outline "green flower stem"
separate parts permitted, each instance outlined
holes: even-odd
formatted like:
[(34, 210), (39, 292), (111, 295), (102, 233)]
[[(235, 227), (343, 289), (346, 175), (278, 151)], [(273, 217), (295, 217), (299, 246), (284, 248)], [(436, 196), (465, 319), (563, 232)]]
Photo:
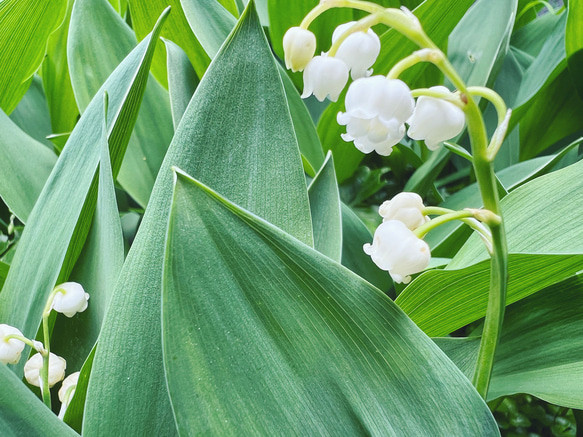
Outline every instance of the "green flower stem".
[(332, 45), (329, 50), (328, 56), (332, 57), (336, 55), (337, 50), (347, 37), (356, 32), (361, 31), (365, 32), (371, 27), (375, 25), (380, 23), (381, 19), (379, 15), (375, 13), (367, 16), (360, 20), (349, 28), (346, 32), (342, 33)]
[(439, 91), (426, 88), (420, 88), (411, 91), (411, 96), (416, 97), (425, 96), (432, 97), (447, 101), (457, 106), (462, 110), (466, 104), (461, 100), (459, 95), (448, 92)]
[(473, 86), (471, 87), (467, 87), (467, 91), (469, 94), (485, 98), (491, 103), (492, 103), (497, 112), (498, 118), (498, 125), (502, 124), (507, 115), (507, 107), (504, 101), (498, 93), (491, 89), (484, 87)]
[(53, 300), (59, 289), (55, 287), (52, 291), (48, 298), (44, 309), (42, 315), (43, 335), (45, 352), (43, 355), (43, 366), (40, 372), (41, 378), (41, 385), (42, 383), (41, 392), (43, 401), (48, 408), (51, 409), (51, 400), (49, 384), (49, 367), (50, 345), (49, 318), (52, 308)]
[[(466, 217), (458, 218), (461, 222), (469, 226), (470, 228), (479, 233), (485, 244), (487, 248), (490, 253), (492, 252), (492, 238), (491, 234), (488, 229), (481, 223), (475, 219), (475, 214), (471, 210), (472, 214), (471, 218)], [(421, 211), (425, 215), (441, 215), (450, 214), (456, 211), (445, 208), (437, 207), (426, 207)]]
[(32, 348), (36, 350), (36, 346), (33, 341), (25, 337), (18, 334), (10, 334), (6, 336), (5, 335), (4, 340), (7, 341), (11, 339), (15, 339), (21, 341)]
[(438, 217), (433, 219), (426, 223), (420, 226), (413, 231), (417, 237), (422, 238), (430, 231), (441, 225), (450, 221), (473, 217), (473, 212), (466, 210), (448, 212)]

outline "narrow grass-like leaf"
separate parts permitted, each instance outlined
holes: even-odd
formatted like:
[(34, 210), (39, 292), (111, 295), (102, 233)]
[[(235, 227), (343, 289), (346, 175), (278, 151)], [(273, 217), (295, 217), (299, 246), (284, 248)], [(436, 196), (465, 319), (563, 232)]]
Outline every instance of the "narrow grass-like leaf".
[[(396, 302), (428, 336), (443, 336), (485, 316), (489, 288), (490, 260), (485, 260), (471, 266), (457, 270), (435, 270), (426, 272), (414, 280), (398, 297)], [(507, 298), (507, 305), (526, 297), (552, 284), (568, 278), (580, 270), (583, 262), (583, 255), (510, 254), (508, 271), (509, 275)]]
[[(114, 70), (136, 44), (136, 39), (132, 30), (115, 11), (106, 0), (79, 0), (74, 3), (71, 21), (68, 44), (68, 58), (73, 87), (79, 108), (83, 112), (93, 97)], [(168, 94), (157, 81), (149, 80), (139, 114), (122, 167), (117, 177), (120, 183), (126, 190), (142, 207), (146, 206), (157, 174), (173, 134), (173, 127)]]
[(209, 185), (310, 245), (313, 241), (308, 196), (299, 153), (277, 68), (251, 2), (240, 22), (211, 65), (199, 85), (178, 127), (153, 191), (152, 197), (117, 284), (98, 344), (88, 391), (83, 430), (88, 435), (115, 433), (134, 435), (176, 435), (174, 419), (167, 392), (162, 360), (161, 331), (161, 283), (166, 224), (171, 202), (172, 184), (171, 166), (176, 165), (195, 175)]
[(1, 261), (0, 262), (0, 289), (1, 291), (3, 286), (9, 270), (9, 265)]
[[(34, 338), (40, 323), (42, 311), (50, 292), (59, 279), (63, 282), (67, 279), (85, 240), (92, 219), (97, 189), (94, 179), (101, 152), (95, 145), (100, 143), (103, 117), (103, 91), (107, 89), (110, 97), (108, 123), (110, 148), (114, 175), (119, 169), (137, 114), (148, 76), (149, 67), (160, 28), (166, 15), (160, 20), (151, 37), (146, 38), (124, 61), (104, 84), (102, 92), (90, 103), (70, 137), (38, 199), (23, 232), (0, 298), (0, 321), (18, 327), (26, 336)], [(15, 370), (21, 376), (23, 363), (19, 363)]]
[(4, 437), (67, 437), (79, 436), (74, 431), (57, 418), (55, 414), (45, 406), (35, 394), (15, 375), (5, 365), (1, 364), (0, 369), (0, 404), (0, 428)]
[(44, 56), (49, 35), (62, 23), (66, 12), (67, 0), (57, 0), (49, 2), (42, 0), (2, 0), (0, 4), (0, 107), (5, 113), (10, 114), (25, 93), (34, 74), (40, 65)]
[(342, 253), (342, 226), (341, 205), (337, 182), (334, 170), (333, 157), (329, 151), (325, 161), (308, 188), (308, 192), (310, 203), (310, 207), (314, 232), (314, 246), (316, 250), (335, 261), (340, 262)]
[(30, 137), (25, 133), (7, 116), (0, 110), (0, 155), (0, 196), (9, 208), (22, 222), (26, 223), (37, 199), (57, 160), (57, 156), (49, 148)]
[(169, 224), (163, 283), (163, 334), (164, 360), (169, 390), (180, 434), (185, 435), (395, 435), (497, 435), (496, 426), (487, 408), (467, 380), (384, 294), (348, 270), (266, 222), (236, 206), (201, 184), (178, 173)]

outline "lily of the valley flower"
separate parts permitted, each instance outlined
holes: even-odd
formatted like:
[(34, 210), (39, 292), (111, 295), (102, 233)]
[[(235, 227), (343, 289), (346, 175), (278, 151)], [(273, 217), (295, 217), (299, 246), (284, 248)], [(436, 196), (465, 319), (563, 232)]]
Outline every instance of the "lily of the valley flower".
[(81, 284), (74, 282), (67, 282), (56, 286), (57, 292), (54, 297), (52, 307), (56, 311), (62, 313), (68, 317), (73, 317), (76, 313), (84, 311), (88, 305), (89, 294), (85, 292)]
[(392, 147), (401, 141), (405, 133), (405, 121), (411, 117), (414, 107), (414, 102), (409, 87), (399, 79), (388, 79), (383, 76), (372, 76), (374, 77), (357, 79), (349, 87), (345, 101), (346, 109), (345, 113), (340, 112), (337, 117), (338, 124), (347, 126), (347, 133), (341, 136), (346, 142), (354, 141), (355, 146), (364, 153), (369, 153), (375, 150), (378, 154), (386, 156), (392, 152)]
[(379, 208), (379, 213), (383, 218), (384, 222), (391, 220), (398, 220), (404, 223), (412, 231), (416, 229), (420, 226), (429, 221), (429, 217), (425, 216), (422, 212), (424, 206), (422, 198), (417, 193), (407, 192), (402, 192), (393, 197), (392, 199), (381, 204)]
[(375, 232), (372, 245), (367, 243), (363, 247), (366, 254), (370, 255), (372, 259), (380, 269), (388, 271), (394, 282), (399, 283), (409, 283), (411, 279), (410, 275), (421, 272), (428, 267), (430, 259), (430, 249), (426, 242), (417, 237), (404, 223), (398, 220), (390, 220), (380, 224)]
[(66, 377), (63, 382), (61, 387), (58, 392), (58, 397), (61, 403), (61, 407), (59, 415), (59, 418), (63, 419), (67, 408), (75, 392), (79, 377), (80, 372), (75, 372)]
[[(431, 150), (435, 150), (439, 147), (440, 143), (456, 136), (463, 130), (465, 122), (465, 117), (463, 111), (453, 103), (438, 98), (427, 96), (422, 96), (418, 98), (414, 113), (409, 120), (408, 136), (413, 139), (418, 140), (425, 140), (427, 147)], [(430, 87), (430, 90), (449, 92), (447, 88), (443, 86)]]
[(313, 94), (319, 101), (323, 101), (328, 95), (330, 100), (337, 101), (338, 98), (348, 80), (349, 72), (348, 67), (342, 60), (324, 55), (320, 56), (316, 56), (310, 60), (304, 71), (304, 91), (301, 97), (306, 98)]
[(20, 360), (21, 354), (25, 346), (23, 341), (14, 338), (6, 339), (9, 335), (16, 335), (23, 336), (22, 332), (16, 328), (5, 324), (0, 324), (0, 362), (4, 364), (16, 364)]
[(283, 45), (285, 56), (285, 60), (286, 68), (290, 69), (294, 72), (303, 70), (308, 64), (313, 57), (316, 49), (316, 37), (311, 31), (297, 27), (291, 27), (285, 34), (283, 40)]
[[(43, 356), (39, 353), (37, 353), (28, 360), (24, 367), (24, 375), (29, 384), (39, 387), (42, 387), (42, 382), (40, 373), (43, 366)], [(65, 377), (66, 361), (62, 358), (50, 352), (49, 357), (48, 384), (50, 388)]]
[[(335, 57), (345, 62), (350, 69), (352, 78), (356, 79), (369, 76), (373, 71), (368, 69), (374, 64), (380, 52), (381, 45), (380, 40), (376, 34), (371, 28), (367, 32), (361, 31), (354, 32), (344, 39), (336, 52)], [(352, 21), (338, 26), (333, 33), (332, 40), (333, 43), (345, 32), (357, 22)]]

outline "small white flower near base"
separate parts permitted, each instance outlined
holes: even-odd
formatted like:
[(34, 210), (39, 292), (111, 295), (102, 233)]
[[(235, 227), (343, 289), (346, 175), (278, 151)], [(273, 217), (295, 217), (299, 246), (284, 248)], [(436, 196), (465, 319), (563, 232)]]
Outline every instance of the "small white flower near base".
[(285, 56), (285, 62), (286, 68), (290, 69), (294, 72), (299, 71), (303, 71), (313, 57), (316, 49), (316, 37), (311, 31), (297, 27), (291, 27), (285, 34), (283, 38), (283, 45)]
[[(37, 353), (28, 360), (24, 367), (24, 375), (29, 384), (39, 387), (42, 387), (42, 382), (40, 373), (43, 366), (43, 356), (39, 353)], [(51, 387), (63, 379), (65, 375), (66, 363), (65, 359), (50, 352), (49, 357), (48, 385)]]
[[(465, 124), (465, 116), (462, 110), (454, 104), (438, 98), (427, 96), (422, 96), (418, 98), (415, 110), (408, 122), (410, 126), (407, 133), (410, 138), (417, 140), (424, 140), (427, 147), (431, 150), (436, 150), (442, 142), (453, 138), (462, 132)], [(447, 88), (443, 86), (430, 87), (430, 90), (449, 92)]]
[(398, 220), (404, 223), (412, 231), (416, 229), (420, 226), (429, 221), (429, 217), (423, 215), (422, 211), (424, 206), (422, 198), (417, 193), (407, 192), (402, 192), (393, 197), (392, 199), (381, 204), (379, 208), (379, 213), (383, 218), (383, 222), (391, 220)]
[(53, 299), (52, 308), (56, 311), (62, 313), (68, 317), (73, 317), (76, 313), (85, 311), (88, 305), (89, 294), (85, 292), (81, 284), (74, 282), (67, 282), (54, 287), (58, 290)]
[(80, 372), (75, 372), (66, 377), (63, 382), (61, 387), (58, 392), (58, 397), (61, 403), (61, 408), (58, 417), (63, 420), (67, 408), (74, 395), (80, 374)]
[(411, 279), (411, 275), (423, 271), (428, 267), (431, 256), (429, 247), (426, 242), (417, 237), (403, 222), (396, 220), (389, 220), (379, 225), (375, 232), (372, 245), (367, 243), (363, 247), (365, 253), (371, 256), (372, 260), (380, 269), (388, 271), (390, 275), (395, 283), (409, 283)]
[(319, 101), (323, 101), (328, 96), (331, 101), (336, 101), (348, 81), (349, 72), (348, 67), (343, 61), (334, 57), (323, 56), (316, 56), (310, 60), (304, 71), (304, 90), (301, 97), (306, 98), (313, 94)]
[(356, 79), (350, 86), (345, 98), (346, 113), (338, 113), (337, 120), (340, 125), (346, 125), (347, 133), (341, 135), (345, 142), (354, 141), (355, 146), (364, 153), (375, 151), (380, 155), (387, 156), (392, 152), (393, 146), (399, 143), (405, 134), (405, 121), (409, 119), (413, 113), (414, 107), (414, 101), (409, 88), (405, 83), (397, 79), (388, 79), (384, 76)]
[[(352, 78), (355, 79), (371, 76), (372, 72), (370, 68), (375, 62), (380, 52), (381, 45), (379, 38), (371, 28), (367, 32), (361, 31), (354, 32), (344, 39), (337, 51), (335, 57), (345, 62), (351, 71)], [(333, 32), (332, 41), (334, 44), (342, 34), (350, 29), (356, 22), (352, 21), (338, 26)]]
[(4, 364), (16, 364), (20, 360), (21, 354), (25, 346), (24, 342), (15, 338), (5, 339), (10, 335), (16, 335), (23, 336), (22, 332), (16, 328), (6, 324), (0, 324), (0, 362)]

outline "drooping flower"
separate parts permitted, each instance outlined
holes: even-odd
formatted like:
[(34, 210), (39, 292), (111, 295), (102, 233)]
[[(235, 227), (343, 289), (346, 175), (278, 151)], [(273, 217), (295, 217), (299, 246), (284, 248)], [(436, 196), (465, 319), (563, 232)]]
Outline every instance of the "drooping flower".
[(57, 286), (58, 291), (54, 297), (52, 307), (55, 311), (62, 313), (68, 317), (73, 317), (76, 313), (85, 311), (88, 305), (89, 294), (85, 292), (81, 284), (74, 282), (67, 282)]
[(0, 324), (0, 362), (4, 364), (16, 364), (20, 360), (21, 354), (25, 346), (23, 341), (14, 338), (6, 339), (9, 335), (16, 335), (23, 336), (22, 332), (16, 328), (6, 324)]
[(285, 56), (285, 60), (286, 68), (290, 69), (294, 72), (303, 70), (308, 64), (313, 57), (316, 49), (316, 37), (311, 31), (298, 27), (291, 27), (285, 34), (283, 40), (283, 45)]
[(337, 101), (338, 98), (348, 80), (349, 72), (348, 67), (342, 60), (324, 55), (320, 56), (316, 56), (310, 60), (304, 71), (304, 91), (301, 97), (306, 98), (313, 94), (319, 101), (323, 101), (328, 95), (330, 100)]
[[(370, 68), (375, 62), (380, 52), (381, 45), (379, 38), (371, 28), (367, 32), (361, 31), (354, 32), (344, 39), (336, 52), (335, 57), (345, 62), (351, 71), (352, 78), (356, 79), (369, 76), (373, 73)], [(336, 42), (341, 35), (357, 22), (352, 21), (338, 26), (334, 31), (332, 37), (332, 43)]]
[(58, 397), (61, 403), (61, 408), (59, 414), (59, 418), (63, 419), (67, 408), (75, 392), (78, 381), (81, 372), (74, 372), (65, 378), (58, 392)]
[[(450, 139), (458, 135), (463, 130), (465, 122), (465, 117), (463, 111), (453, 103), (438, 98), (427, 96), (422, 96), (418, 98), (414, 113), (408, 121), (409, 125), (408, 134), (409, 137), (416, 140), (425, 140), (427, 147), (431, 150), (436, 150), (443, 141)], [(432, 90), (446, 92), (450, 92), (445, 86), (436, 86), (429, 89)]]
[(404, 223), (412, 231), (428, 221), (429, 221), (429, 217), (423, 215), (422, 211), (424, 207), (423, 200), (417, 193), (407, 192), (402, 192), (393, 197), (392, 199), (381, 204), (379, 208), (379, 213), (383, 218), (384, 222), (391, 220), (398, 220)]
[(409, 283), (411, 279), (410, 275), (421, 272), (428, 267), (430, 259), (430, 249), (426, 242), (417, 237), (403, 222), (396, 220), (390, 220), (380, 224), (375, 232), (372, 245), (367, 243), (363, 247), (366, 254), (370, 255), (373, 261), (380, 269), (388, 271), (394, 282), (399, 283)]
[(409, 87), (399, 79), (388, 79), (384, 76), (356, 79), (350, 86), (345, 98), (346, 113), (338, 113), (337, 120), (339, 124), (347, 126), (347, 133), (341, 136), (346, 142), (354, 141), (355, 146), (364, 153), (369, 153), (375, 150), (378, 154), (386, 156), (392, 152), (392, 147), (401, 141), (405, 133), (405, 121), (411, 117), (414, 107), (414, 102)]
[[(29, 384), (39, 387), (43, 386), (40, 373), (43, 366), (43, 356), (39, 353), (37, 353), (28, 360), (24, 367), (24, 375)], [(48, 384), (50, 388), (65, 377), (66, 361), (62, 358), (50, 352), (49, 357)]]

